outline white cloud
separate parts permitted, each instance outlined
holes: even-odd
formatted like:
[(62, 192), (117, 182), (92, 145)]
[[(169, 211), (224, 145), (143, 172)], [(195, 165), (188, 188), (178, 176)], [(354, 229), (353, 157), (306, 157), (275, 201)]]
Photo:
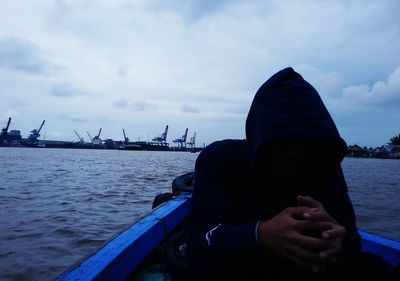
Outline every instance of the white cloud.
[(339, 95), (341, 87), (343, 84), (343, 78), (341, 74), (337, 72), (333, 71), (327, 72), (323, 72), (315, 67), (310, 65), (305, 64), (301, 64), (294, 67), (295, 71), (299, 72), (307, 82), (314, 86), (321, 96), (328, 98), (331, 96), (335, 96)]
[[(199, 0), (181, 1), (144, 0), (132, 1), (43, 1), (20, 3), (16, 1), (0, 2), (0, 15), (2, 19), (0, 34), (0, 112), (12, 111), (25, 113), (19, 118), (20, 128), (27, 131), (35, 127), (40, 120), (50, 120), (45, 126), (63, 128), (64, 135), (58, 138), (74, 138), (73, 129), (83, 131), (103, 127), (107, 137), (117, 138), (121, 135), (120, 128), (130, 129), (132, 139), (136, 139), (134, 132), (140, 132), (141, 137), (158, 134), (159, 127), (168, 122), (172, 133), (180, 134), (183, 126), (198, 131), (199, 142), (209, 142), (216, 139), (242, 137), (246, 115), (255, 92), (262, 83), (278, 70), (291, 65), (316, 87), (332, 112), (344, 127), (348, 120), (340, 118), (350, 111), (355, 114), (354, 104), (386, 108), (398, 103), (397, 87), (398, 71), (393, 72), (393, 78), (386, 77), (398, 66), (398, 51), (400, 47), (400, 2), (396, 0), (370, 0), (367, 6), (364, 1), (314, 1), (310, 0), (292, 1), (203, 1)], [(376, 120), (384, 120), (396, 112), (376, 111)], [(73, 122), (74, 117), (88, 122)], [(374, 128), (367, 128), (372, 136)], [(359, 139), (368, 138), (359, 133)], [(60, 114), (66, 114), (64, 118), (58, 118)]]
[(390, 107), (394, 107), (399, 108), (400, 104), (400, 65), (391, 73), (385, 81), (378, 81), (372, 84), (373, 85), (363, 84), (358, 85), (345, 87), (342, 92), (344, 101), (351, 104), (361, 106), (369, 106)]

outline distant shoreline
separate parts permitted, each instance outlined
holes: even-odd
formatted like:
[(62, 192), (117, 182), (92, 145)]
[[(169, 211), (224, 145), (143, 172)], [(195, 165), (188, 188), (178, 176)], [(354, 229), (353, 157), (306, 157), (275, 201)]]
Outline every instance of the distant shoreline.
[(348, 146), (347, 150), (346, 157), (359, 158), (366, 158), (389, 159), (400, 159), (400, 145), (389, 145), (391, 144), (375, 148), (369, 147), (371, 148), (363, 147), (362, 147), (358, 145), (354, 145)]

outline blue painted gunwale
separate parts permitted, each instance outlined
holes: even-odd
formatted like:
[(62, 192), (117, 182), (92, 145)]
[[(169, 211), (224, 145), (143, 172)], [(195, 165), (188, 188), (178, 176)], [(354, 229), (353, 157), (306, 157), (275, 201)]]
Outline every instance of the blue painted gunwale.
[(69, 271), (60, 276), (57, 280), (113, 280), (117, 281), (121, 280), (125, 280), (128, 276), (150, 253), (189, 213), (189, 201), (190, 195), (183, 194), (173, 198), (167, 202), (158, 207), (124, 231), (117, 235), (86, 259), (77, 264)]
[[(166, 202), (158, 207), (124, 231), (116, 236), (86, 259), (79, 263), (69, 271), (60, 276), (58, 280), (120, 280), (125, 280), (128, 276), (159, 244), (189, 213), (189, 203), (190, 193), (185, 193), (177, 196)], [(384, 258), (392, 266), (396, 266), (400, 264), (400, 242), (392, 240), (367, 232), (359, 230), (362, 240), (362, 251), (375, 253)]]
[(400, 265), (400, 242), (370, 233), (365, 231), (359, 230), (362, 240), (362, 252), (370, 252), (376, 254), (384, 259), (393, 267)]

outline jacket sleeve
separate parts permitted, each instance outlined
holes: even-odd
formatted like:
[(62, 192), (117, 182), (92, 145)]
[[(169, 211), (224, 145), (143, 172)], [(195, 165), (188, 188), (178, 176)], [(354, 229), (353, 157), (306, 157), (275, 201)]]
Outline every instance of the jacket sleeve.
[(225, 256), (232, 257), (238, 255), (244, 255), (259, 251), (257, 236), (258, 219), (237, 223), (233, 223), (226, 219), (230, 214), (230, 207), (232, 195), (243, 177), (243, 170), (240, 163), (243, 162), (235, 160), (234, 152), (230, 151), (229, 145), (223, 145), (220, 143), (214, 143), (205, 149), (199, 156), (196, 162), (194, 191), (191, 200), (191, 213), (188, 225), (187, 232), (188, 253), (191, 259), (204, 264)]
[(330, 180), (330, 191), (327, 195), (327, 200), (324, 205), (328, 213), (337, 220), (340, 224), (346, 228), (347, 232), (344, 243), (344, 251), (351, 253), (359, 252), (361, 248), (361, 240), (356, 225), (356, 221), (354, 209), (352, 203), (348, 194), (348, 188), (340, 165), (334, 172)]

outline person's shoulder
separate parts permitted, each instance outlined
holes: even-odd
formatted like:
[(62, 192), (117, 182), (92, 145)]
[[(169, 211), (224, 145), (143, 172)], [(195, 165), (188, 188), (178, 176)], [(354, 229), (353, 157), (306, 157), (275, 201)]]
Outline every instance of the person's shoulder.
[(211, 155), (215, 156), (220, 155), (224, 157), (237, 155), (240, 154), (246, 153), (247, 149), (248, 146), (246, 141), (244, 140), (230, 139), (224, 139), (226, 140), (221, 140), (213, 142), (204, 149), (201, 154), (206, 155)]
[(199, 160), (216, 163), (224, 163), (236, 165), (243, 164), (247, 162), (249, 151), (248, 144), (245, 140), (229, 139), (224, 140), (216, 141), (207, 146), (199, 155)]
[(245, 175), (248, 169), (249, 165), (248, 166), (249, 152), (248, 143), (244, 140), (228, 139), (214, 142), (209, 145), (201, 152), (196, 161), (195, 171), (197, 176), (206, 174), (211, 177), (216, 181), (224, 181), (224, 183), (237, 181)]
[(245, 140), (231, 139), (224, 139), (226, 140), (222, 140), (216, 141), (207, 146), (203, 151), (203, 153), (222, 153), (220, 154), (227, 153), (231, 153), (232, 151), (236, 151), (239, 149), (240, 151), (244, 151), (247, 147), (247, 143)]

